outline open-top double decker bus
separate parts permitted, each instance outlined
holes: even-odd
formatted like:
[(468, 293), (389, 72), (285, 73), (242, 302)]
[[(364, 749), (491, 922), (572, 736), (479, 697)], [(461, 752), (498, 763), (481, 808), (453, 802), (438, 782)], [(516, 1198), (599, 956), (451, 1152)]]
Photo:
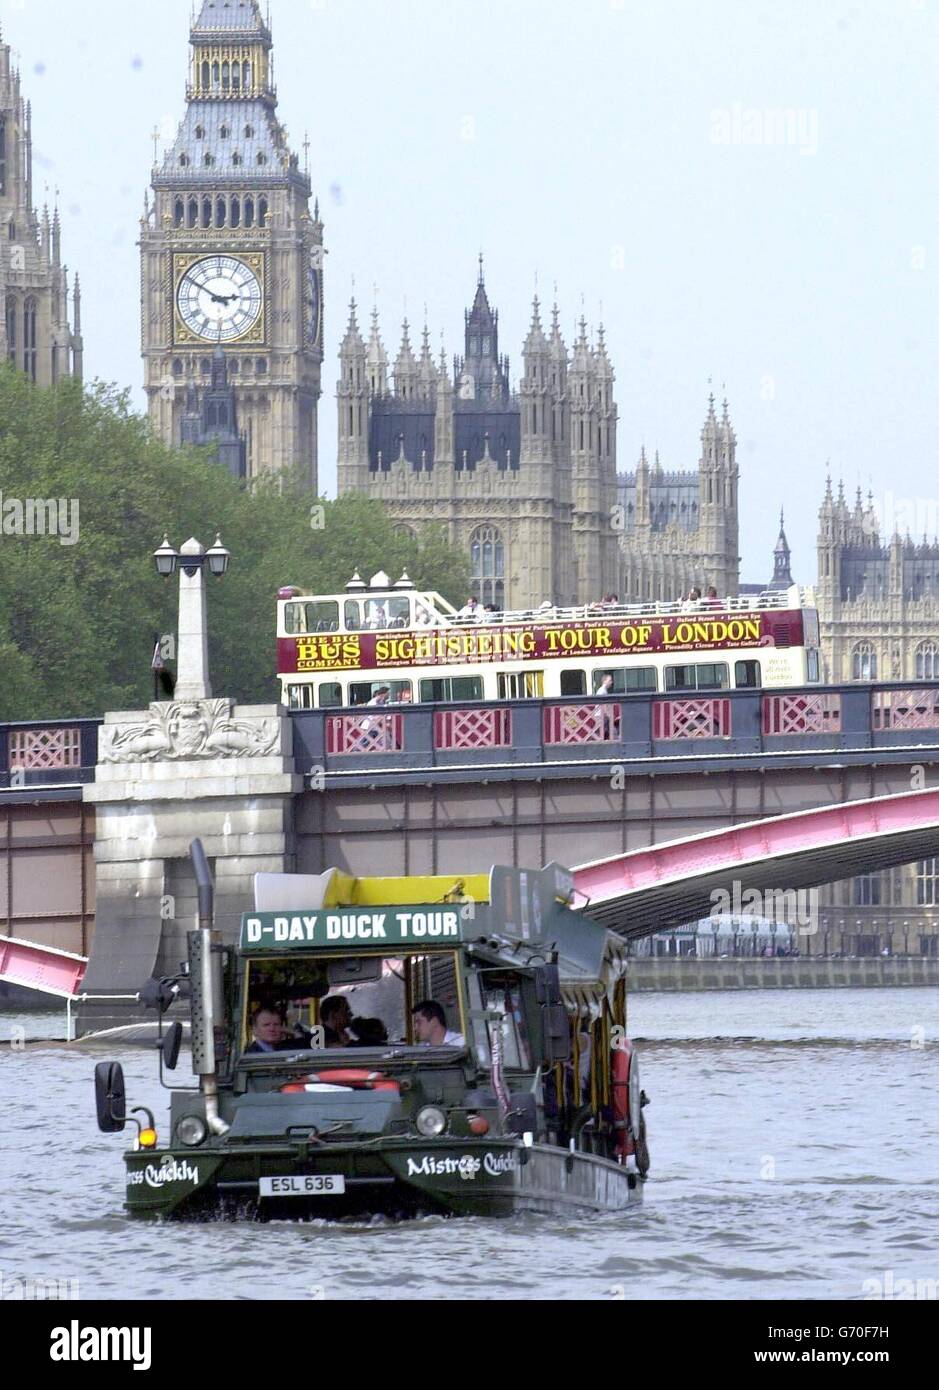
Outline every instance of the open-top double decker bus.
[(387, 704), (486, 701), (805, 686), (820, 682), (819, 627), (813, 591), (793, 586), (786, 591), (690, 602), (629, 604), (609, 603), (563, 608), (546, 603), (536, 610), (458, 612), (437, 592), (417, 590), (405, 574), (395, 585), (381, 572), (367, 585), (356, 574), (344, 594), (314, 595), (289, 586), (278, 595), (278, 671), (284, 703), (294, 710), (362, 706), (376, 700)]

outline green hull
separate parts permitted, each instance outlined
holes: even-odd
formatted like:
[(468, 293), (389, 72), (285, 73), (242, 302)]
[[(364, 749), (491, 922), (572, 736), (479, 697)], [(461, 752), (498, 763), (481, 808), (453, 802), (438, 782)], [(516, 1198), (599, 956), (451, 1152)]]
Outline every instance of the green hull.
[[(310, 1147), (293, 1144), (263, 1144), (126, 1154), (128, 1213), (136, 1217), (193, 1217), (215, 1213), (272, 1218), (333, 1218), (368, 1213), (408, 1216), (429, 1212), (463, 1215), (501, 1216), (524, 1212), (586, 1212), (622, 1210), (640, 1200), (642, 1182), (610, 1160), (542, 1145), (527, 1147), (516, 1139), (415, 1141), (410, 1139)], [(343, 1177), (345, 1193), (313, 1196), (259, 1197), (259, 1181), (264, 1178), (320, 1176)]]

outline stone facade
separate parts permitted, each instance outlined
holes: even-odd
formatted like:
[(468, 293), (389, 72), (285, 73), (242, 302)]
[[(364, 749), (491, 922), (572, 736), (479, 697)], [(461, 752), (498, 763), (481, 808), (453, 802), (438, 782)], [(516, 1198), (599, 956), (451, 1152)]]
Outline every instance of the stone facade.
[[(311, 183), (277, 118), (271, 63), (272, 37), (255, 0), (204, 0), (191, 32), (192, 66), (187, 109), (175, 142), (152, 173), (153, 203), (147, 198), (141, 228), (142, 351), (150, 417), (168, 445), (191, 440), (200, 387), (212, 388), (213, 351), (224, 350), (228, 383), (233, 392), (247, 478), (294, 471), (315, 491), (317, 487), (317, 412), (320, 393), (323, 333), (323, 229), (317, 206), (310, 211)], [(223, 461), (232, 468), (234, 448)]]
[(877, 519), (871, 504), (864, 508), (859, 488), (853, 509), (847, 505), (842, 484), (834, 497), (829, 479), (819, 516), (818, 557), (818, 600), (826, 679), (836, 682), (848, 680), (888, 681), (939, 678), (939, 544), (894, 535), (889, 541), (879, 536)]
[(81, 299), (78, 275), (74, 279), (72, 302), (74, 329), (69, 326), (69, 290), (66, 270), (61, 261), (61, 227), (57, 209), (51, 219), (46, 208), (40, 217), (33, 207), (33, 168), (31, 106), (22, 96), (19, 72), (11, 68), (11, 47), (0, 41), (0, 305), (0, 360), (10, 361), (40, 386), (49, 386), (66, 376), (82, 377)]
[[(896, 682), (939, 679), (939, 544), (893, 535), (889, 540), (881, 537), (871, 498), (864, 506), (859, 488), (852, 508), (847, 503), (842, 483), (834, 494), (829, 477), (819, 514), (817, 594), (825, 681)], [(823, 929), (837, 932), (858, 951), (877, 952), (885, 939), (936, 942), (939, 917), (939, 857), (882, 873), (861, 876), (821, 889), (820, 915)]]
[(473, 591), (483, 603), (513, 609), (533, 608), (549, 598), (559, 604), (587, 603), (613, 591), (625, 598), (677, 598), (694, 584), (714, 583), (725, 593), (737, 593), (737, 478), (734, 438), (726, 412), (719, 423), (712, 408), (704, 428), (700, 473), (676, 474), (651, 471), (643, 455), (636, 473), (616, 476), (617, 420), (613, 372), (601, 325), (591, 343), (582, 319), (571, 351), (563, 341), (556, 305), (546, 333), (537, 297), (523, 350), (523, 375), (513, 393), (508, 358), (499, 354), (499, 325), (480, 272), (473, 305), (466, 314), (464, 352), (451, 363), (433, 357), (425, 327), (419, 355), (412, 348), (407, 322), (392, 366), (374, 312), (368, 342), (362, 337), (354, 304), (339, 356), (339, 493), (359, 491), (382, 500), (395, 522), (413, 532), (430, 523), (444, 526), (450, 542), (470, 559)]
[(703, 593), (713, 583), (721, 597), (737, 595), (739, 586), (738, 524), (738, 470), (736, 462), (736, 441), (725, 400), (718, 420), (712, 395), (701, 437), (701, 453), (698, 471), (664, 471), (657, 451), (651, 467), (643, 447), (635, 470), (618, 479), (620, 514), (623, 520), (620, 597), (630, 600), (677, 600), (696, 587)]

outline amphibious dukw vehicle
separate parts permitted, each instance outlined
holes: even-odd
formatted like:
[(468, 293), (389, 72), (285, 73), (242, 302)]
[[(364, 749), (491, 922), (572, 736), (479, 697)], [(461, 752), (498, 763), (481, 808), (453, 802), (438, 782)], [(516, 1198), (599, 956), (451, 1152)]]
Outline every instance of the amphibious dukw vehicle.
[(638, 1200), (649, 1165), (636, 1056), (626, 1034), (625, 944), (573, 906), (572, 876), (558, 865), (531, 872), (496, 867), (487, 875), (355, 879), (333, 869), (320, 877), (258, 875), (255, 911), (244, 915), (237, 945), (225, 945), (212, 927), (212, 884), (201, 845), (192, 846), (200, 897), (199, 927), (189, 935), (189, 959), (178, 977), (150, 982), (141, 995), (159, 1009), (160, 1082), (177, 1064), (183, 1023), (166, 1021), (188, 993), (193, 1070), (198, 1086), (173, 1086), (167, 1136), (161, 1140), (149, 1109), (128, 1110), (121, 1064), (103, 1062), (95, 1069), (98, 1122), (106, 1133), (136, 1126), (135, 1142), (125, 1154), (127, 1209), (133, 1216), (194, 1216), (208, 1212), (269, 1218), (441, 1212), (459, 1214), (618, 1210)]

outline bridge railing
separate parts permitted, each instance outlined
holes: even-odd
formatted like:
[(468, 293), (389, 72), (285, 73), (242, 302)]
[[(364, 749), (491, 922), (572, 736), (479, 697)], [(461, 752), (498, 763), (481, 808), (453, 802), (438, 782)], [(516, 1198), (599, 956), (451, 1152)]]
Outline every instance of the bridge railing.
[(90, 719), (0, 724), (0, 790), (13, 790), (89, 782), (93, 781), (97, 755), (98, 730), (102, 721)]
[(396, 706), (347, 711), (297, 711), (293, 715), (298, 762), (346, 773), (403, 769), (593, 761), (615, 762), (652, 757), (861, 749), (939, 743), (939, 682), (910, 682), (900, 685), (845, 685), (781, 691), (742, 690), (713, 693), (638, 694), (622, 698), (604, 696), (464, 704)]

